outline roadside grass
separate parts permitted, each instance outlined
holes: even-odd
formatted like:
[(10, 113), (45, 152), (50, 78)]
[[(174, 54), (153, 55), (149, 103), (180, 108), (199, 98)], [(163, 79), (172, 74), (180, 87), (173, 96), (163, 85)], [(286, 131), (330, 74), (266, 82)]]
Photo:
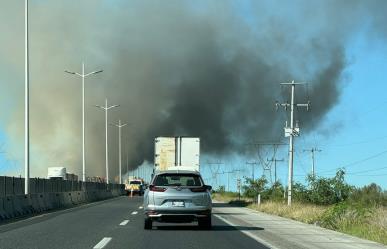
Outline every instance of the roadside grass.
[[(315, 224), (325, 228), (341, 232), (361, 238), (378, 242), (387, 245), (387, 208), (385, 207), (366, 206), (356, 203), (347, 203), (345, 202), (334, 205), (325, 206), (299, 202), (293, 202), (290, 208), (285, 201), (263, 201), (259, 206), (248, 199), (244, 199), (245, 201), (251, 203), (246, 207), (259, 211), (299, 221), (310, 224)], [(212, 196), (216, 200), (234, 203), (238, 198), (233, 198), (233, 194), (225, 194), (227, 195), (217, 193)]]
[(323, 226), (326, 224), (322, 224), (322, 226), (331, 229), (348, 234), (362, 238), (374, 241), (387, 245), (387, 207), (374, 207), (367, 210), (365, 214), (361, 213), (365, 211), (360, 211), (360, 216), (356, 209), (350, 209), (341, 217), (336, 217), (334, 220), (336, 224), (332, 227), (331, 225)]
[(257, 204), (251, 204), (247, 207), (249, 208), (263, 212), (279, 216), (288, 218), (310, 224), (319, 224), (320, 218), (322, 215), (329, 207), (315, 205), (296, 202), (293, 202), (290, 207), (284, 202), (279, 202), (267, 201), (258, 206)]
[[(220, 193), (212, 193), (212, 199), (223, 202), (230, 202), (238, 200), (238, 193), (230, 192), (224, 192)], [(241, 200), (243, 199), (245, 198), (241, 198)]]

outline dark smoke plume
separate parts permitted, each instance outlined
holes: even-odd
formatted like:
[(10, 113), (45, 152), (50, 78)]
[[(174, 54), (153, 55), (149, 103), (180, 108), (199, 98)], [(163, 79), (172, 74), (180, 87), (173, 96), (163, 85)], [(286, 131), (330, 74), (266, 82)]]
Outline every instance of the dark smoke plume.
[[(31, 1), (31, 134), (33, 175), (45, 175), (47, 166), (65, 165), (73, 172), (80, 174), (81, 156), (81, 104), (80, 79), (63, 73), (64, 69), (80, 72), (81, 61), (85, 61), (87, 71), (104, 69), (103, 73), (86, 79), (87, 162), (88, 168), (87, 175), (104, 175), (104, 114), (93, 105), (103, 104), (106, 96), (110, 104), (121, 104), (120, 109), (110, 111), (109, 116), (111, 123), (120, 119), (131, 124), (124, 129), (125, 149), (128, 153), (130, 168), (135, 168), (146, 160), (153, 162), (153, 138), (160, 135), (169, 136), (179, 135), (200, 136), (203, 144), (202, 151), (206, 154), (224, 154), (243, 151), (241, 145), (251, 139), (271, 140), (279, 138), (285, 118), (274, 111), (275, 100), (288, 100), (287, 89), (281, 89), (278, 83), (294, 79), (310, 82), (308, 93), (313, 107), (309, 114), (299, 113), (298, 117), (306, 131), (311, 131), (339, 99), (343, 80), (343, 73), (347, 65), (346, 45), (356, 33), (364, 30), (375, 36), (385, 37), (385, 33), (379, 32), (386, 22), (386, 1), (314, 1), (270, 2), (253, 1), (240, 7), (235, 1), (133, 1), (59, 0), (54, 1)], [(2, 113), (1, 120), (9, 135), (9, 149), (22, 160), (23, 122), (23, 2), (7, 0), (0, 3), (0, 78), (2, 103), (11, 103), (10, 113)], [(117, 129), (109, 127), (111, 165), (117, 165)], [(305, 91), (297, 100), (308, 101)]]

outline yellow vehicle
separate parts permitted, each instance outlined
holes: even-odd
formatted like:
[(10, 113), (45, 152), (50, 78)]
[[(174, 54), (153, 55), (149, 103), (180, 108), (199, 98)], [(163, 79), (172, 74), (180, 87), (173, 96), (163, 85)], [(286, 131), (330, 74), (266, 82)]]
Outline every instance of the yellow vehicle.
[(134, 194), (132, 195), (137, 195), (142, 196), (144, 193), (144, 184), (142, 179), (128, 179), (125, 185), (125, 189), (127, 194), (129, 195)]

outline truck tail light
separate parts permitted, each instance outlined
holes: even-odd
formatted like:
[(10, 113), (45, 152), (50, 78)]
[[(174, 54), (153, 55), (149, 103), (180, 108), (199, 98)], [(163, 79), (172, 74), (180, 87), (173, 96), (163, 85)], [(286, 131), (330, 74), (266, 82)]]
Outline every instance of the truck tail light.
[(154, 185), (150, 185), (149, 188), (150, 191), (159, 192), (165, 192), (167, 188), (162, 187), (158, 187)]

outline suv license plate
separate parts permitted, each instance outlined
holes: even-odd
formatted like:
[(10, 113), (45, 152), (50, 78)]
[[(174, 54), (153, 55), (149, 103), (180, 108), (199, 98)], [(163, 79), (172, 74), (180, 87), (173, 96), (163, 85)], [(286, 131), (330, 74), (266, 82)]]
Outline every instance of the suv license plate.
[(173, 201), (172, 204), (173, 207), (184, 207), (184, 202), (182, 201)]

